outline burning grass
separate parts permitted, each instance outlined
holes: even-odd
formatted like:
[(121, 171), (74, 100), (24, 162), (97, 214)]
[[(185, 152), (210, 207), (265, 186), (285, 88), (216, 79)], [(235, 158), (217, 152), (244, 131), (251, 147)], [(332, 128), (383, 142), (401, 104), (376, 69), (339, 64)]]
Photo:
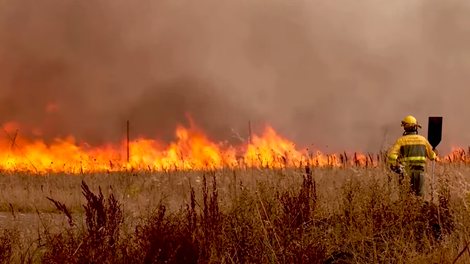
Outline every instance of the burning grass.
[(470, 240), (470, 212), (467, 205), (469, 187), (464, 176), (470, 171), (466, 164), (442, 164), (437, 167), (437, 190), (433, 203), (417, 199), (408, 192), (409, 183), (397, 187), (397, 176), (382, 167), (370, 168), (325, 168), (305, 166), (295, 169), (282, 169), (224, 170), (203, 172), (129, 173), (78, 175), (49, 175), (45, 176), (7, 175), (0, 176), (0, 185), (3, 190), (1, 198), (0, 262), (87, 263), (454, 263), (467, 263), (470, 259), (468, 244)]

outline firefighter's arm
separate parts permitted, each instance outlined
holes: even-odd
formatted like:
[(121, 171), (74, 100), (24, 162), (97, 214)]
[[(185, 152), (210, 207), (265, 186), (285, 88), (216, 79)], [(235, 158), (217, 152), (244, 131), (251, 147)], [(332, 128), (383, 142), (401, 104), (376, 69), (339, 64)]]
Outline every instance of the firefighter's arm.
[(388, 157), (388, 161), (389, 165), (396, 166), (397, 164), (397, 160), (398, 158), (401, 145), (402, 144), (401, 139), (398, 139), (395, 143), (391, 150), (390, 151)]
[(437, 151), (435, 152), (432, 148), (432, 147), (428, 141), (426, 141), (426, 151), (427, 157), (431, 160), (435, 160), (437, 155), (436, 156)]

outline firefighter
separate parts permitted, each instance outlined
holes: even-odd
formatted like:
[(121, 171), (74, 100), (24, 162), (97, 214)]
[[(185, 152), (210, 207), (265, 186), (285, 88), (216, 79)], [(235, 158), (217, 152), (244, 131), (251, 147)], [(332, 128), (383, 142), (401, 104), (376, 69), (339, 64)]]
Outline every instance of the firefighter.
[(402, 122), (401, 126), (404, 128), (403, 136), (396, 141), (388, 156), (391, 170), (392, 170), (400, 174), (400, 185), (405, 173), (411, 177), (411, 188), (414, 193), (424, 199), (424, 189), (425, 177), (424, 173), (425, 169), (426, 158), (433, 160), (436, 158), (436, 151), (432, 149), (432, 147), (426, 138), (418, 134), (418, 128), (421, 128), (416, 119), (412, 116), (407, 116)]

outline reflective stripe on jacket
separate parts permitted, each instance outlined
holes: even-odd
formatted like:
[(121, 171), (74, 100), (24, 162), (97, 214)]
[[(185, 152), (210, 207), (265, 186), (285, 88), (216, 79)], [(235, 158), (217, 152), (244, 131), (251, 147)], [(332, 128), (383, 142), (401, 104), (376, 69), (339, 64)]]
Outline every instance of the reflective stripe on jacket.
[(390, 152), (388, 157), (389, 163), (395, 165), (397, 160), (404, 165), (413, 165), (424, 166), (427, 158), (433, 161), (436, 157), (436, 155), (432, 149), (432, 147), (426, 138), (420, 135), (416, 134), (409, 134), (403, 136), (396, 141)]

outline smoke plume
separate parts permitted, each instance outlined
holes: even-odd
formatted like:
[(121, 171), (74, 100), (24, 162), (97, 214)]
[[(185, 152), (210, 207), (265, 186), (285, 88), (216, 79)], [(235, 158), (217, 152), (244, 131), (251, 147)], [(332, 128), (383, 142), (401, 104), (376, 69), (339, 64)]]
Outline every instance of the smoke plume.
[(401, 135), (400, 121), (407, 115), (414, 115), (423, 126), (422, 134), (427, 135), (427, 116), (444, 116), (442, 150), (450, 150), (451, 146), (467, 146), (470, 140), (470, 121), (464, 118), (469, 111), (470, 81), (470, 2), (462, 0), (447, 1), (431, 0), (371, 1), (326, 0), (308, 1), (254, 0), (222, 1), (66, 1), (52, 0), (40, 1), (3, 1), (0, 5), (0, 123), (14, 121), (25, 126), (41, 128), (41, 136), (47, 140), (71, 134), (96, 144), (117, 141), (124, 137), (126, 120), (130, 120), (132, 137), (142, 136), (172, 140), (176, 124), (187, 124), (187, 113), (214, 140), (228, 140), (237, 144), (234, 133), (247, 137), (249, 120), (255, 133), (261, 133), (265, 123), (300, 145), (327, 151), (357, 150), (376, 151), (384, 144), (390, 144)]

